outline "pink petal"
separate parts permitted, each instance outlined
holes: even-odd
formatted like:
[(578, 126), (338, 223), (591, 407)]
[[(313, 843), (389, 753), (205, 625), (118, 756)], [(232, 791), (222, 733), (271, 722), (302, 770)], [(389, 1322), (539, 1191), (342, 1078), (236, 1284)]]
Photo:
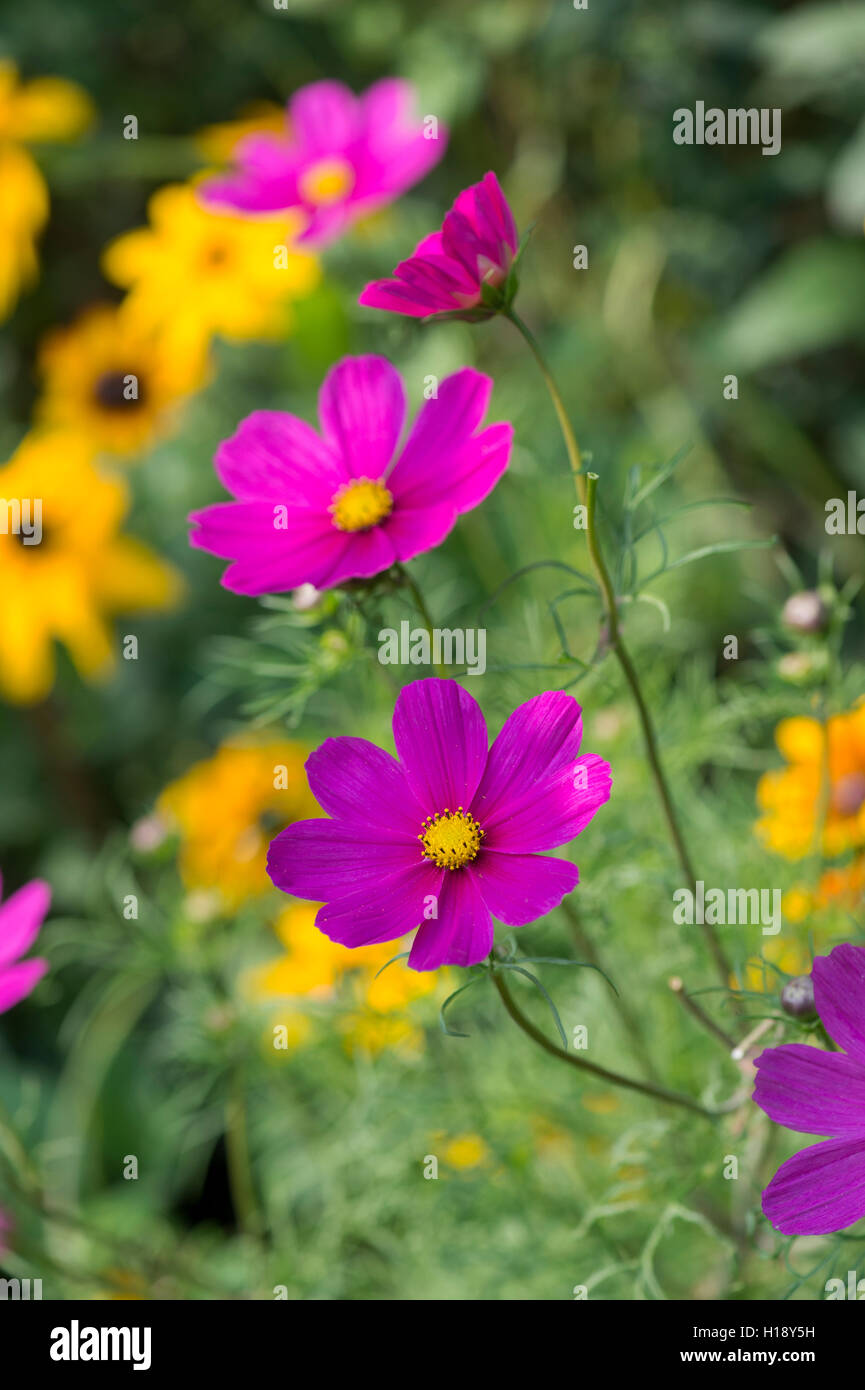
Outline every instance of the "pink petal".
[(381, 897), (381, 879), (391, 874), (421, 867), (423, 863), (419, 842), (406, 834), (397, 839), (391, 832), (375, 826), (363, 826), (323, 818), (293, 823), (280, 833), (269, 845), (267, 871), (275, 885), (284, 892), (313, 901), (330, 901), (361, 891)]
[(475, 801), (476, 813), (483, 816), (484, 822), (493, 817), (508, 803), (522, 800), (527, 789), (540, 780), (545, 780), (574, 763), (582, 737), (581, 707), (573, 697), (564, 692), (544, 692), (521, 704), (510, 715), (490, 748), (485, 773)]
[(0, 906), (0, 968), (24, 955), (36, 939), (50, 905), (51, 897), (50, 886), (43, 880), (33, 880), (22, 887)]
[(574, 764), (545, 780), (539, 773), (534, 785), (528, 784), (520, 800), (503, 800), (492, 815), (483, 814), (475, 801), (473, 811), (485, 829), (485, 848), (506, 853), (547, 850), (569, 843), (582, 831), (611, 794), (610, 766), (595, 754), (580, 755)]
[(865, 1063), (865, 948), (845, 943), (834, 948), (827, 957), (819, 956), (815, 958), (812, 970), (816, 1005), (821, 1021), (832, 1039), (851, 1056)]
[(457, 519), (456, 509), (450, 501), (442, 504), (411, 509), (396, 507), (390, 517), (382, 524), (382, 528), (393, 546), (396, 558), (405, 563), (417, 555), (437, 547), (452, 529)]
[(848, 1228), (865, 1216), (865, 1136), (854, 1139), (831, 1139), (804, 1149), (786, 1161), (779, 1169), (762, 1195), (763, 1211), (776, 1230), (786, 1234), (824, 1234)]
[(289, 106), (289, 128), (295, 141), (302, 147), (305, 153), (325, 155), (339, 152), (355, 138), (359, 129), (359, 103), (349, 88), (336, 81), (324, 80), (303, 86), (293, 97)]
[(425, 479), (420, 479), (407, 496), (401, 493), (401, 477), (395, 482), (399, 463), (388, 481), (400, 507), (408, 506), (412, 508), (434, 505), (441, 499), (446, 499), (460, 514), (470, 510), (487, 498), (508, 467), (513, 440), (513, 427), (508, 423), (499, 423), (488, 427), (452, 453), (442, 455), (437, 469), (432, 469)]
[(310, 788), (321, 807), (331, 816), (360, 825), (379, 828), (401, 838), (407, 838), (416, 850), (425, 813), (409, 788), (403, 768), (391, 755), (365, 739), (342, 736), (328, 739), (309, 756), (306, 767)]
[(321, 589), (329, 586), (331, 575), (343, 559), (354, 538), (337, 530), (328, 514), (305, 508), (289, 508), (277, 518), (273, 502), (221, 503), (192, 514), (189, 519), (196, 528), (190, 535), (190, 545), (236, 562), (225, 571), (222, 583), (232, 591), (250, 595), (284, 592), (308, 582)]
[(796, 1043), (766, 1049), (756, 1059), (757, 1075), (753, 1099), (773, 1121), (800, 1132), (841, 1137), (859, 1134), (865, 1143), (865, 1066), (841, 1053), (828, 1053), (816, 1048)]
[(445, 871), (438, 902), (438, 918), (423, 920), (414, 940), (408, 961), (409, 967), (419, 971), (434, 970), (443, 965), (471, 966), (485, 959), (492, 948), (494, 932), (490, 915), (472, 875), (466, 868), (451, 872)]
[(558, 858), (532, 854), (503, 854), (487, 851), (486, 847), (470, 868), (485, 903), (494, 918), (510, 926), (520, 926), (534, 921), (559, 906), (563, 898), (577, 886), (579, 875), (577, 866)]
[(370, 882), (355, 892), (328, 903), (317, 914), (316, 925), (331, 939), (351, 948), (400, 938), (422, 921), (430, 901), (439, 898), (444, 871), (420, 859), (416, 865), (402, 871), (380, 874), (375, 882)]
[(406, 406), (403, 382), (397, 370), (383, 357), (369, 355), (342, 359), (327, 373), (319, 397), (319, 411), (325, 437), (341, 455), (351, 476), (378, 479), (383, 475), (392, 457), (403, 428)]
[(31, 993), (48, 968), (47, 960), (40, 958), (33, 958), (0, 970), (0, 1013), (7, 1011)]
[(399, 281), (392, 279), (384, 279), (368, 283), (359, 297), (359, 303), (364, 306), (407, 315), (419, 318), (424, 318), (435, 312), (444, 312), (455, 307), (447, 298), (420, 291)]
[(487, 733), (483, 714), (474, 698), (453, 680), (429, 678), (404, 686), (397, 699), (393, 719), (393, 730), (396, 747), (410, 787), (427, 814), (470, 806), (483, 772), (487, 754)]
[[(445, 378), (439, 385), (437, 397), (426, 401), (418, 414), (405, 445), (388, 478), (388, 487), (403, 505), (414, 507), (433, 501), (451, 500), (447, 494), (451, 460), (465, 448), (480, 425), (487, 410), (493, 384), (491, 378), (470, 368), (465, 368)], [(436, 480), (443, 461), (447, 471), (445, 481), (439, 486)]]
[(339, 452), (321, 438), (305, 421), (285, 412), (259, 410), (242, 420), (234, 435), (220, 444), (215, 459), (216, 472), (226, 488), (240, 500), (270, 500), (326, 510), (337, 490), (349, 480), (349, 473)]

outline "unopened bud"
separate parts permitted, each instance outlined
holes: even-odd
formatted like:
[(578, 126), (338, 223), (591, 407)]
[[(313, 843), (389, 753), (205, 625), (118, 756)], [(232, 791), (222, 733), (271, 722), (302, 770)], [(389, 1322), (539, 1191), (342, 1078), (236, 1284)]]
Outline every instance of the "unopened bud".
[(792, 630), (802, 633), (816, 633), (824, 631), (829, 617), (828, 609), (819, 594), (814, 590), (798, 592), (787, 599), (782, 612), (782, 620)]
[(781, 992), (780, 1000), (782, 1009), (790, 1016), (802, 1020), (814, 1019), (817, 1015), (813, 983), (811, 976), (801, 976), (790, 979), (784, 986)]

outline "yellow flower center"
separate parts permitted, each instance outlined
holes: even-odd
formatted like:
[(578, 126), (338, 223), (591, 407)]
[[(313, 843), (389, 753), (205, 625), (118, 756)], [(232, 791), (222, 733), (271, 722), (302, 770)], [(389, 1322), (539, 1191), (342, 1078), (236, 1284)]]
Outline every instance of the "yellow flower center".
[(421, 841), (423, 857), (440, 867), (455, 870), (476, 859), (484, 832), (472, 815), (460, 807), (454, 812), (448, 808), (426, 819), (423, 832), (417, 837)]
[(303, 200), (315, 206), (328, 206), (339, 201), (350, 193), (355, 184), (355, 172), (351, 164), (339, 157), (332, 157), (318, 161), (303, 171), (299, 179), (299, 190)]
[(344, 485), (334, 495), (329, 508), (335, 526), (342, 531), (355, 532), (369, 529), (389, 516), (393, 508), (393, 497), (382, 482), (361, 477)]

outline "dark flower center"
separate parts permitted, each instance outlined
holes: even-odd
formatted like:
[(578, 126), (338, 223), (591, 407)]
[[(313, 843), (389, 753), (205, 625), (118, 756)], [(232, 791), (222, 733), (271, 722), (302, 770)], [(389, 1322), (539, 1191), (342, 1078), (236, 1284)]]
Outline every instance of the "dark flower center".
[[(97, 379), (94, 389), (94, 398), (101, 407), (107, 410), (135, 409), (143, 405), (144, 395), (140, 379), (132, 372), (121, 370), (105, 372)], [(133, 376), (138, 386), (133, 389)]]

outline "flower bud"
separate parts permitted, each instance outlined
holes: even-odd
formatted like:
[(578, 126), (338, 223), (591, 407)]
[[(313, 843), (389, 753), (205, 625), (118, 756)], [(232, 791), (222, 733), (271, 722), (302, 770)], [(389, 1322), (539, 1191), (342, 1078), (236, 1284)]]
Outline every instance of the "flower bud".
[(828, 609), (820, 596), (815, 590), (797, 592), (789, 597), (784, 606), (782, 613), (782, 620), (788, 627), (797, 632), (806, 634), (823, 632), (826, 628), (829, 615)]
[(816, 1018), (817, 1014), (815, 1003), (813, 982), (810, 975), (791, 978), (783, 987), (780, 997), (781, 1006), (785, 1013), (794, 1018), (801, 1020), (810, 1020)]

